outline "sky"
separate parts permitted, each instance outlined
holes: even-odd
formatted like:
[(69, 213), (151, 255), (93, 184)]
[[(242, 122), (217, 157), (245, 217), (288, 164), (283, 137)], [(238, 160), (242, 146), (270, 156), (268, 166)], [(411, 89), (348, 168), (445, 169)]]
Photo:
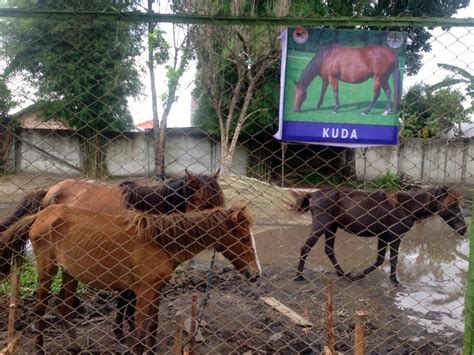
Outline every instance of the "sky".
[[(474, 48), (474, 28), (455, 27), (447, 31), (437, 28), (432, 31), (432, 51), (425, 54), (422, 61), (423, 66), (418, 74), (404, 79), (404, 86), (405, 90), (416, 83), (421, 82), (432, 84), (439, 82), (447, 76), (449, 72), (438, 67), (437, 63), (447, 63), (461, 67), (474, 73), (474, 54), (470, 48)], [(179, 91), (179, 100), (173, 105), (168, 123), (168, 127), (185, 127), (191, 125), (191, 92), (194, 86), (195, 69), (196, 63), (192, 62), (182, 80)], [(130, 100), (130, 107), (135, 123), (138, 123), (152, 119), (151, 106), (149, 94), (150, 90), (148, 72), (143, 75), (143, 81), (146, 86), (142, 97), (136, 100)], [(164, 68), (157, 68), (158, 77), (157, 82), (157, 90), (161, 93), (166, 89)], [(458, 12), (454, 17), (465, 18), (474, 16), (474, 0), (468, 7)], [(162, 24), (161, 27), (166, 33), (167, 38), (171, 40), (172, 24)], [(163, 110), (159, 105), (159, 116)], [(278, 41), (275, 37), (275, 46)]]

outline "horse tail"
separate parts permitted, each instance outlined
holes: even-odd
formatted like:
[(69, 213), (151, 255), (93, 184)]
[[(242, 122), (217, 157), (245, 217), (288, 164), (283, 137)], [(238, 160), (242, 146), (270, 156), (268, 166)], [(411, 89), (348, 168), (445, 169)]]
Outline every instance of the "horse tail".
[(11, 215), (0, 221), (0, 233), (6, 230), (13, 224), (19, 220), (23, 217), (27, 215), (31, 215), (37, 213), (41, 209), (42, 205), (42, 201), (45, 196), (48, 192), (45, 190), (41, 190), (29, 194), (21, 200), (16, 208)]
[(24, 255), (29, 235), (29, 231), (33, 223), (35, 222), (37, 215), (26, 216), (12, 225), (4, 232), (0, 241), (0, 281), (7, 277), (10, 273), (13, 265), (21, 266), (25, 260)]
[(402, 93), (401, 78), (399, 63), (399, 59), (398, 54), (394, 51), (395, 59), (393, 71), (394, 91), (394, 102), (393, 111), (396, 112), (400, 103)]
[(293, 212), (300, 213), (304, 213), (308, 211), (309, 211), (311, 194), (313, 194), (309, 192), (305, 193), (300, 193), (292, 191), (291, 190), (291, 194), (295, 197), (295, 202), (291, 205), (291, 209)]

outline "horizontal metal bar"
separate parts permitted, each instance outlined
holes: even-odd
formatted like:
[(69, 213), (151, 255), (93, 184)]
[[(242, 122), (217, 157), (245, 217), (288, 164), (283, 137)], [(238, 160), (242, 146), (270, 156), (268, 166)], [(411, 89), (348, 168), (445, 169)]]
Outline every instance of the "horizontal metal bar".
[(196, 24), (233, 25), (297, 26), (327, 26), (350, 27), (364, 26), (397, 27), (417, 26), (426, 27), (474, 27), (474, 18), (443, 18), (421, 17), (257, 17), (243, 17), (221, 16), (176, 14), (167, 14), (136, 12), (118, 12), (46, 10), (8, 8), (2, 8), (0, 11), (0, 17), (19, 17), (29, 18), (38, 17), (52, 19), (66, 19), (72, 16), (83, 16), (116, 20), (118, 21)]

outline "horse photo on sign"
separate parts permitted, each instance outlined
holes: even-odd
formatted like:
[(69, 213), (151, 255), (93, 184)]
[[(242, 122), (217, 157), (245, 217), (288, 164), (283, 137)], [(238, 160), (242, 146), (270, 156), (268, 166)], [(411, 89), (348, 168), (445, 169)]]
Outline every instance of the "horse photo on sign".
[[(318, 29), (304, 29), (300, 27), (288, 29), (282, 36), (283, 42), (280, 115), (280, 130), (276, 136), (283, 140), (309, 142), (348, 146), (388, 144), (397, 144), (400, 102), (402, 90), (402, 81), (406, 47), (406, 34), (401, 32), (387, 31), (340, 30)], [(382, 91), (385, 96), (385, 101), (380, 96)], [(332, 95), (327, 93), (328, 88)]]

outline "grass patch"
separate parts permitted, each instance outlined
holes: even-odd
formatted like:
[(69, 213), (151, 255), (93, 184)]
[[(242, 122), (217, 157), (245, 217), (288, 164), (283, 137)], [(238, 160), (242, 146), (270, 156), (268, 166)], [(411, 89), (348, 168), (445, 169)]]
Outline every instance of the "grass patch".
[[(23, 298), (31, 296), (36, 292), (38, 276), (36, 266), (33, 260), (30, 260), (22, 266), (20, 276), (20, 297)], [(61, 286), (62, 272), (61, 268), (55, 277), (50, 289), (50, 293), (58, 294)], [(5, 296), (10, 294), (11, 289), (10, 278), (0, 282), (0, 296)], [(77, 293), (83, 293), (88, 290), (87, 286), (83, 284), (79, 283)]]
[(388, 171), (383, 175), (374, 179), (370, 180), (366, 185), (368, 188), (379, 189), (385, 189), (398, 191), (401, 190), (401, 177), (396, 174), (390, 171)]

